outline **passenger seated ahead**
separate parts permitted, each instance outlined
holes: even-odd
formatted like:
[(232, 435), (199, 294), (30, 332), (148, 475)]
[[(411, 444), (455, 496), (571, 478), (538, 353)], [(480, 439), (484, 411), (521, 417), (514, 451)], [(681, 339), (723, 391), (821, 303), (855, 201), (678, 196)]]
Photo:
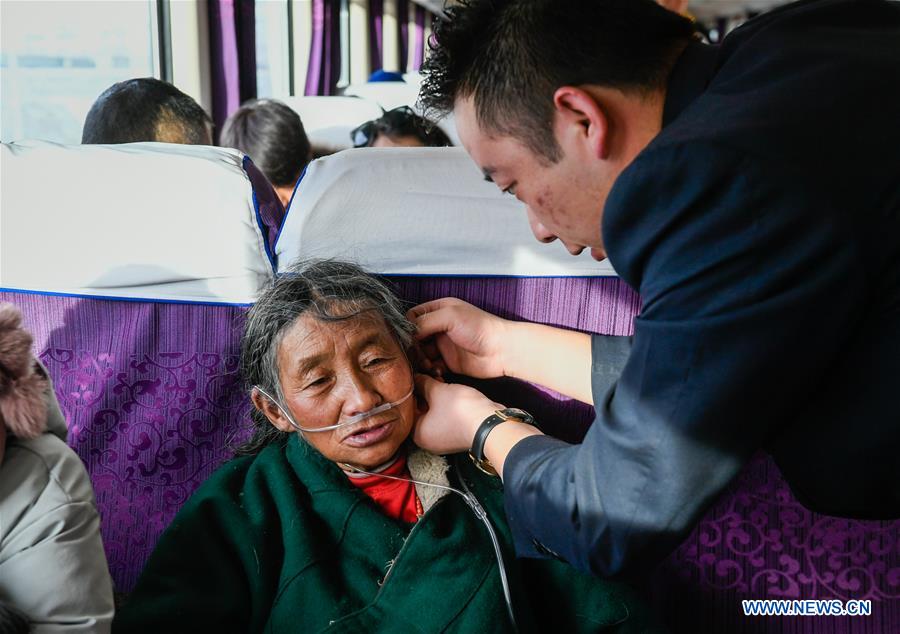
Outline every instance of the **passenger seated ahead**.
[(212, 121), (200, 105), (173, 85), (154, 78), (136, 78), (116, 83), (101, 94), (88, 112), (83, 129), (82, 144), (115, 144), (137, 142), (157, 142), (194, 145), (212, 145)]
[(434, 123), (414, 113), (410, 107), (402, 106), (386, 112), (380, 117), (362, 124), (351, 132), (351, 137), (354, 147), (447, 147), (453, 145), (448, 136)]
[(269, 180), (285, 208), (289, 205), (296, 183), (306, 166), (312, 159), (311, 145), (298, 114), (282, 102), (265, 99), (246, 102), (225, 121), (220, 138), (220, 145), (237, 149), (249, 156), (253, 162)]
[(470, 491), (483, 507), (498, 537), (520, 632), (650, 631), (648, 613), (625, 585), (586, 576), (555, 560), (515, 560), (509, 529), (504, 519), (501, 481), (481, 473), (464, 454), (446, 458), (426, 453), (411, 445), (410, 436), (418, 414), (414, 388), (412, 327), (397, 300), (383, 283), (352, 264), (318, 260), (293, 267), (264, 292), (249, 313), (242, 344), (241, 368), (254, 406), (254, 433), (239, 457), (224, 465), (192, 496), (162, 536), (135, 589), (113, 625), (117, 632), (513, 632), (490, 533), (461, 496), (438, 487), (415, 484), (407, 478)]
[(66, 443), (66, 424), (45, 370), (31, 356), (32, 337), (21, 327), (21, 314), (13, 304), (3, 303), (0, 307), (0, 632), (67, 633), (109, 633), (113, 612), (112, 584), (100, 535), (100, 522), (88, 473), (77, 455)]

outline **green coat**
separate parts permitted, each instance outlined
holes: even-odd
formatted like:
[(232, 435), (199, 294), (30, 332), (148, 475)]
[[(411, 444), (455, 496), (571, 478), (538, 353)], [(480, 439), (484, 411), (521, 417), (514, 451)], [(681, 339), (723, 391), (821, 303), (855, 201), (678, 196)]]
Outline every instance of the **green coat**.
[[(114, 621), (113, 632), (175, 633), (180, 632), (319, 632), (364, 634), (378, 632), (511, 632), (495, 557), (487, 530), (457, 494), (442, 497), (411, 530), (409, 524), (387, 517), (371, 499), (350, 484), (341, 470), (295, 436), (284, 447), (270, 446), (254, 457), (237, 458), (223, 466), (191, 497), (161, 538), (134, 591)], [(500, 480), (481, 474), (468, 460), (452, 459), (451, 483), (457, 486), (461, 475), (489, 515), (502, 543), (520, 632), (650, 632), (648, 613), (625, 585), (591, 578), (559, 562), (515, 559), (504, 515)]]

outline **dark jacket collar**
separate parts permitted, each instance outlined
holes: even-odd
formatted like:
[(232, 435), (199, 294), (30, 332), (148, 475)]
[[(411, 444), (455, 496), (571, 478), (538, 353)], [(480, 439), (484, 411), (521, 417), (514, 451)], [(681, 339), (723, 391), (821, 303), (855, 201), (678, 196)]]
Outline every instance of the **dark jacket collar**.
[(668, 82), (663, 114), (663, 128), (670, 123), (706, 89), (716, 70), (718, 58), (719, 47), (692, 41), (684, 50), (673, 68)]

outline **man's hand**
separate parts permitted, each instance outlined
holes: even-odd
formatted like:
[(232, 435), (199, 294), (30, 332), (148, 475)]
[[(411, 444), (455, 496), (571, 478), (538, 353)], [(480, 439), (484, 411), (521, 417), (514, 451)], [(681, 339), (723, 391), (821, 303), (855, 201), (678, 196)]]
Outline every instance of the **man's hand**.
[(422, 374), (416, 374), (416, 391), (428, 404), (428, 410), (420, 416), (413, 431), (413, 440), (417, 446), (437, 454), (455, 453), (469, 450), (475, 434), (481, 422), (496, 410), (505, 406), (492, 401), (475, 389), (464, 385), (444, 383)]
[[(413, 432), (414, 442), (420, 447), (437, 454), (455, 453), (470, 450), (476, 432), (482, 422), (496, 410), (504, 409), (503, 405), (490, 400), (474, 388), (456, 384), (448, 384), (419, 373), (416, 377), (416, 391), (428, 402), (428, 410), (419, 417)], [(536, 427), (510, 419), (491, 430), (484, 447), (484, 454), (502, 477), (506, 457), (514, 446), (525, 437), (542, 434)]]
[(423, 342), (423, 350), (427, 359), (440, 373), (447, 369), (454, 373), (480, 378), (493, 378), (505, 375), (504, 352), (509, 346), (509, 326), (514, 323), (483, 311), (461, 300), (453, 298), (443, 298), (421, 304), (411, 309), (406, 315), (417, 327), (416, 338)]
[(447, 370), (477, 378), (511, 377), (540, 384), (588, 404), (592, 402), (591, 379), (591, 337), (584, 333), (538, 324), (508, 320), (492, 315), (456, 298), (443, 298), (415, 306), (406, 315), (417, 327), (417, 338), (423, 342), (423, 351), (427, 360), (425, 369), (438, 375)]

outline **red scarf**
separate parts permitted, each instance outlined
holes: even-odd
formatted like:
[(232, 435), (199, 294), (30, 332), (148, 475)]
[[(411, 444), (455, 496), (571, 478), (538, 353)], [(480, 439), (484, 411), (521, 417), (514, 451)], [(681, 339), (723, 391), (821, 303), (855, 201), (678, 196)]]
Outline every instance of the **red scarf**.
[[(414, 483), (407, 481), (400, 481), (381, 477), (377, 476), (349, 477), (350, 482), (375, 501), (384, 511), (388, 516), (410, 523), (415, 523), (421, 514), (421, 504), (417, 496)], [(379, 473), (402, 478), (409, 478), (410, 474), (407, 465), (405, 455), (401, 455), (395, 462)]]

